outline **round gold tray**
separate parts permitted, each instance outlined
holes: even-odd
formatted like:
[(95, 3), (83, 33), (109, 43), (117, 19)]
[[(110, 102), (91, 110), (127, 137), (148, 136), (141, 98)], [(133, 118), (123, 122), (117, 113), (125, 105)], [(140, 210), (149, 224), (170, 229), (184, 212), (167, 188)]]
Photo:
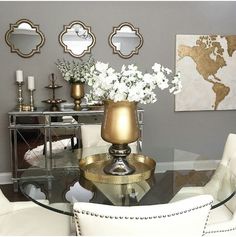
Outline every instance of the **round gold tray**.
[(111, 161), (110, 155), (106, 153), (101, 153), (103, 154), (98, 154), (89, 156), (84, 158), (79, 161), (79, 166), (83, 176), (87, 179), (93, 181), (102, 183), (123, 184), (138, 182), (148, 179), (154, 173), (156, 162), (152, 159), (146, 156), (139, 154), (130, 154), (127, 158), (128, 163), (136, 168), (133, 174), (121, 176), (115, 175), (110, 175), (106, 174), (103, 170), (106, 165)]

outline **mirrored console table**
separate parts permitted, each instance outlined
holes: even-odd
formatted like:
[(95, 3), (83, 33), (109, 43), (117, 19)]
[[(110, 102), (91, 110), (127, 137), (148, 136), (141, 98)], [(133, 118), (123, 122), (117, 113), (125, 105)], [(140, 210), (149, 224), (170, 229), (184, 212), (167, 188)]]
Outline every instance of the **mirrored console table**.
[[(88, 124), (101, 124), (103, 118), (104, 110), (103, 106), (91, 106), (87, 107), (83, 107), (81, 111), (75, 111), (72, 109), (64, 109), (60, 111), (47, 111), (43, 108), (39, 108), (35, 111), (20, 112), (15, 110), (8, 112), (9, 121), (8, 130), (9, 128), (11, 161), (12, 173), (12, 177), (15, 191), (18, 191), (18, 181), (21, 175), (24, 171), (29, 169), (34, 170), (44, 170), (50, 175), (51, 170), (58, 167), (57, 166), (58, 161), (67, 154), (69, 160), (73, 156), (78, 156), (78, 148), (82, 148), (81, 131), (81, 125)], [(139, 107), (137, 112), (140, 131), (140, 137), (138, 141), (138, 151), (142, 150), (143, 129), (144, 121), (143, 123), (144, 110)], [(72, 156), (68, 156), (68, 150), (70, 155)]]

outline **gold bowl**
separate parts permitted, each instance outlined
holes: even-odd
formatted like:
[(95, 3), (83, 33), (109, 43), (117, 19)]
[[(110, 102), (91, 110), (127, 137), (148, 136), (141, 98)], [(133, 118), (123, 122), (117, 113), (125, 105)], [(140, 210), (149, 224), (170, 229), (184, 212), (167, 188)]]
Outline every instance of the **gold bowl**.
[(104, 167), (109, 164), (112, 159), (108, 153), (98, 154), (89, 156), (84, 158), (79, 161), (79, 166), (82, 174), (87, 180), (103, 183), (122, 184), (126, 184), (130, 183), (139, 182), (143, 180), (149, 179), (155, 170), (156, 162), (152, 159), (146, 156), (139, 154), (130, 154), (127, 158), (127, 162), (135, 168), (135, 172), (131, 174), (122, 176), (118, 175), (109, 175), (104, 172)]

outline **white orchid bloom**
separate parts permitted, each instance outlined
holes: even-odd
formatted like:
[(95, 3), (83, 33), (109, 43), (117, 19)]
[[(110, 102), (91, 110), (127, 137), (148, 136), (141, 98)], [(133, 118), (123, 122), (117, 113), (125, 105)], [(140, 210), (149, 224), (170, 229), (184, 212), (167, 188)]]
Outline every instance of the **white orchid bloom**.
[(158, 71), (159, 73), (161, 69), (161, 65), (157, 63), (155, 63), (152, 67), (153, 71), (157, 73)]
[(152, 74), (148, 73), (144, 73), (144, 74), (140, 71), (138, 71), (138, 67), (133, 64), (127, 66), (123, 65), (120, 72), (117, 72), (107, 64), (100, 62), (96, 62), (94, 69), (93, 67), (85, 74), (85, 78), (87, 81), (89, 86), (92, 86), (91, 94), (91, 98), (95, 98), (99, 100), (109, 99), (115, 101), (120, 101), (125, 100), (139, 102), (145, 104), (149, 103), (153, 103), (157, 101), (156, 92), (153, 92), (157, 87), (162, 90), (169, 88), (169, 92), (174, 94), (179, 92), (181, 90), (182, 86), (180, 79), (180, 75), (178, 74), (174, 77), (170, 75), (173, 72), (169, 69), (164, 67), (159, 64), (155, 63), (152, 68), (153, 72)]
[(165, 71), (168, 75), (172, 73), (172, 70), (171, 70), (167, 68), (165, 68)]
[(124, 64), (121, 69), (121, 72), (124, 72), (126, 70), (126, 66)]
[(101, 62), (98, 61), (95, 65), (97, 71), (101, 72), (105, 72), (108, 68), (108, 65), (110, 64), (106, 63), (108, 64)]
[(138, 67), (133, 64), (129, 65), (128, 66), (128, 70), (133, 71), (137, 71)]

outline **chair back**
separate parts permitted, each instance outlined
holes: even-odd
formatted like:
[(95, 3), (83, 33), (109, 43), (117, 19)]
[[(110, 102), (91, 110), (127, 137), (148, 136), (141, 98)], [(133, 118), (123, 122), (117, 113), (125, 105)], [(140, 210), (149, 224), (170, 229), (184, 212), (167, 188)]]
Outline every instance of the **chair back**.
[(82, 147), (85, 148), (96, 146), (110, 146), (110, 143), (107, 142), (102, 139), (101, 134), (101, 125), (97, 124), (93, 124), (89, 125), (81, 125), (81, 133), (82, 143)]
[[(102, 153), (107, 153), (109, 148), (111, 145), (111, 143), (109, 143), (103, 140), (101, 136), (101, 125), (99, 124), (91, 124), (87, 125), (81, 125), (81, 130), (82, 148), (82, 158), (92, 155)], [(137, 142), (132, 142), (134, 143), (129, 144), (132, 153), (137, 153)]]
[[(234, 154), (234, 155), (230, 157), (227, 167), (223, 166), (225, 170), (224, 169), (224, 174), (222, 180), (221, 179), (221, 184), (218, 191), (218, 195), (217, 199), (221, 201), (225, 199), (225, 197), (229, 197), (232, 193), (236, 191), (236, 154)], [(230, 210), (232, 214), (235, 213), (236, 215), (236, 195), (230, 199), (230, 200), (225, 203), (225, 206)]]
[[(206, 193), (211, 193), (211, 194), (214, 198), (215, 199), (219, 201), (223, 201), (226, 197), (231, 195), (235, 190), (236, 192), (236, 134), (229, 134), (227, 139), (225, 145), (222, 157), (222, 159), (213, 176), (209, 182), (207, 183), (205, 187)], [(236, 196), (232, 197), (229, 201), (225, 203), (225, 205), (233, 214), (236, 210)]]
[(225, 144), (223, 153), (221, 163), (222, 165), (226, 166), (230, 165), (229, 164), (231, 158), (232, 160), (233, 156), (236, 156), (236, 134), (234, 134), (230, 133), (228, 136)]
[(117, 236), (132, 236), (136, 235), (147, 236), (147, 235), (166, 236), (193, 237), (202, 236), (213, 199), (211, 195), (201, 195), (176, 202), (165, 204), (142, 206), (114, 206), (99, 204), (78, 202), (74, 204), (74, 213), (77, 232), (78, 235), (82, 235)]

